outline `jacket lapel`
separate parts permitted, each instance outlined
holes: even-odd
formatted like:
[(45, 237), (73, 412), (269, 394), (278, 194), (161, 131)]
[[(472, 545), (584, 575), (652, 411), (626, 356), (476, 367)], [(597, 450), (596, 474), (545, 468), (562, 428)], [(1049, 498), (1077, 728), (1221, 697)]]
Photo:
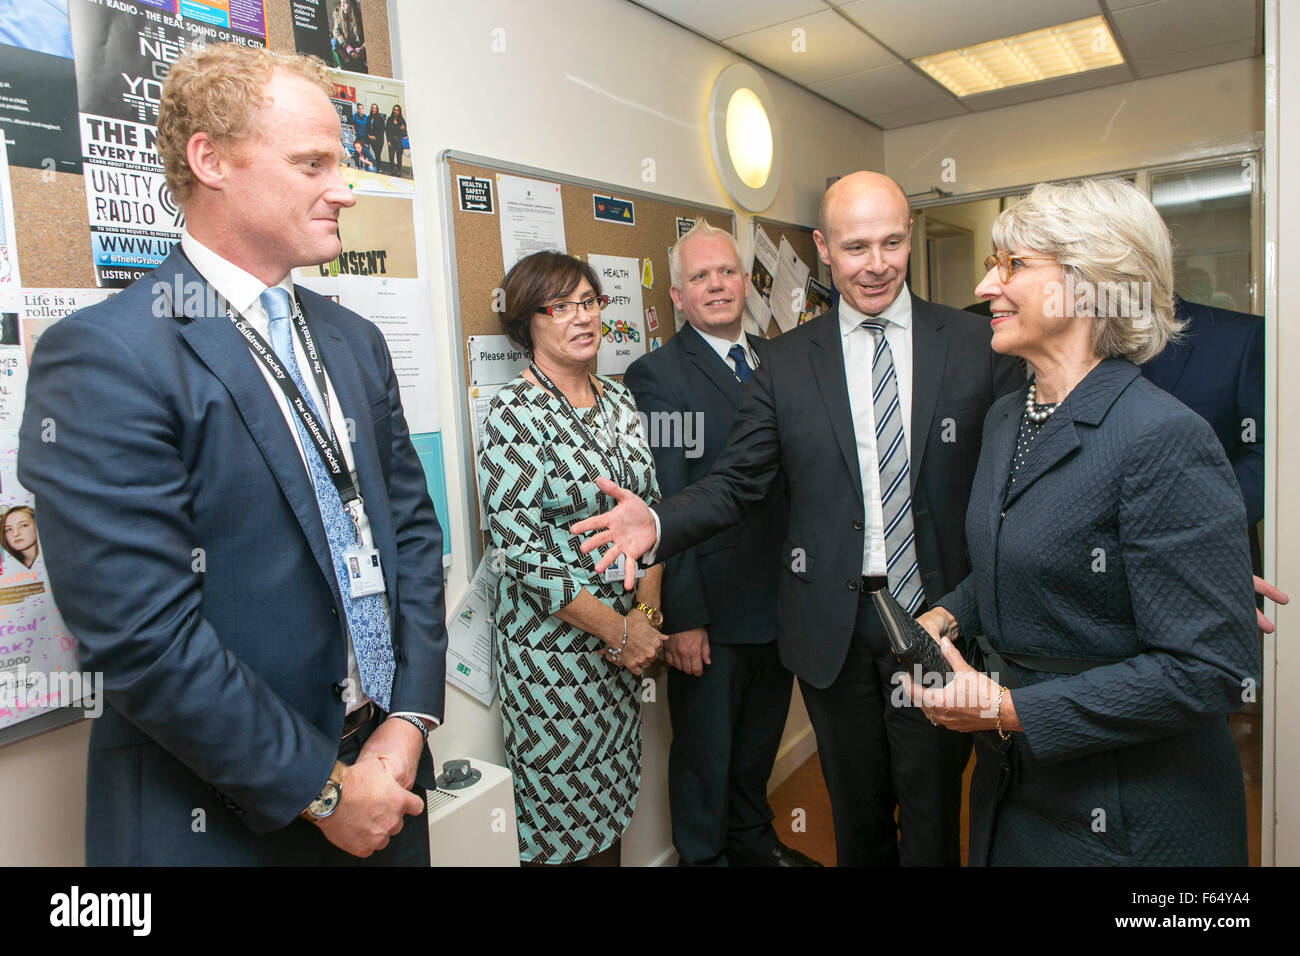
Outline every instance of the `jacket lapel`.
[(853, 486), (861, 503), (862, 497), (861, 478), (844, 362), (838, 314), (838, 308), (834, 308), (815, 321), (819, 324), (812, 333), (808, 356), (812, 371), (843, 459), (853, 479)]
[(942, 320), (929, 304), (913, 295), (912, 301), (912, 411), (910, 424), (911, 454), (909, 461), (910, 481), (913, 490), (917, 484), (929, 435), (943, 380), (949, 343), (946, 335), (941, 332)]
[(739, 408), (742, 395), (740, 384), (733, 372), (714, 350), (688, 322), (684, 322), (679, 333), (682, 347), (689, 359), (722, 394), (733, 410)]
[(391, 609), (396, 609), (396, 567), (395, 536), (385, 482), (375, 452), (376, 442), (366, 394), (355, 354), (339, 327), (320, 302), (298, 289), (299, 299), (312, 329), (317, 331), (318, 345), (329, 381), (338, 400), (344, 420), (352, 423), (350, 442), (355, 470), (375, 546), (379, 550)]
[[(198, 358), (225, 387), (300, 525), (321, 571), (337, 594), (337, 584), (314, 490), (283, 415), (245, 342), (225, 313), (205, 308), (180, 330), (181, 336)], [(179, 276), (182, 286), (190, 282), (207, 283), (178, 251), (156, 273), (165, 285), (173, 275)], [(184, 319), (185, 304), (172, 301), (172, 313)], [(215, 294), (205, 297), (205, 301), (218, 300)]]
[[(1004, 508), (1008, 507), (1036, 481), (1077, 449), (1080, 444), (1078, 426), (1095, 426), (1101, 423), (1113, 402), (1140, 374), (1138, 367), (1125, 359), (1105, 358), (1087, 374), (1066, 397), (1034, 440), (1012, 487), (1007, 493)], [(1016, 417), (1014, 431), (1018, 434), (1020, 419)], [(1009, 463), (1012, 451), (1008, 450), (1005, 460)]]

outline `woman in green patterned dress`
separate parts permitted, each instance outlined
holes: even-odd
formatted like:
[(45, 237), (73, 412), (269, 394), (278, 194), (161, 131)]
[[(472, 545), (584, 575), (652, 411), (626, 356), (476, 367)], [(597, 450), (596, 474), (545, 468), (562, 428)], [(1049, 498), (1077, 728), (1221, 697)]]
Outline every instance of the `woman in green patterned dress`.
[(597, 554), (583, 555), (569, 524), (608, 509), (612, 503), (594, 487), (595, 477), (610, 477), (652, 503), (659, 498), (652, 455), (640, 431), (634, 400), (622, 384), (586, 371), (601, 342), (601, 311), (608, 301), (589, 265), (559, 252), (541, 252), (522, 259), (505, 276), (502, 323), (511, 340), (532, 355), (530, 368), (493, 397), (483, 431), (477, 470), (494, 560), (500, 572), (496, 595), (496, 649), (507, 760), (513, 774), (521, 859), (524, 863), (618, 865), (619, 842), (635, 807), (640, 779), (641, 672), (661, 651), (660, 565), (646, 569), (634, 593), (594, 572)]

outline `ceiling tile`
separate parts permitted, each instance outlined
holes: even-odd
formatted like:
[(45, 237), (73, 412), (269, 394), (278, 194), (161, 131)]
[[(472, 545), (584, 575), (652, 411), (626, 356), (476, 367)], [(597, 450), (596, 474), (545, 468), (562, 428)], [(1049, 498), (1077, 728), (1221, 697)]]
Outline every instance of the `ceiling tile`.
[[(832, 11), (824, 9), (819, 13), (799, 17), (765, 29), (724, 39), (724, 45), (799, 83), (807, 85), (899, 61), (856, 28)], [(799, 38), (793, 35), (796, 28), (805, 31)], [(802, 50), (796, 49), (797, 41), (802, 44)]]
[(743, 3), (737, 3), (732, 0), (633, 0), (638, 4), (715, 40), (750, 32), (808, 14), (827, 10), (823, 0), (747, 0)]
[(964, 114), (968, 112), (958, 103), (941, 104), (937, 103), (884, 113), (863, 114), (863, 118), (883, 129), (893, 129)]
[(1117, 11), (1111, 15), (1121, 43), (1133, 61), (1149, 60), (1156, 57), (1254, 37), (1256, 29), (1256, 0), (1155, 0), (1138, 7)]
[(900, 56), (914, 58), (1096, 15), (1102, 12), (1099, 0), (1035, 0), (1031, 3), (1002, 0), (963, 0), (959, 4), (946, 0), (856, 0), (838, 5), (840, 10)]
[(955, 98), (936, 83), (905, 64), (897, 62), (891, 65), (848, 75), (809, 85), (811, 89), (858, 114), (868, 116), (933, 105), (955, 105)]
[(962, 104), (972, 110), (978, 111), (1054, 97), (1122, 82), (1130, 82), (1133, 77), (1127, 65), (1121, 64), (1115, 66), (985, 93), (966, 97), (961, 100)]
[(1202, 67), (1233, 60), (1253, 57), (1259, 53), (1259, 45), (1256, 38), (1250, 38), (1152, 58), (1144, 60), (1136, 60), (1132, 65), (1139, 77), (1148, 77)]

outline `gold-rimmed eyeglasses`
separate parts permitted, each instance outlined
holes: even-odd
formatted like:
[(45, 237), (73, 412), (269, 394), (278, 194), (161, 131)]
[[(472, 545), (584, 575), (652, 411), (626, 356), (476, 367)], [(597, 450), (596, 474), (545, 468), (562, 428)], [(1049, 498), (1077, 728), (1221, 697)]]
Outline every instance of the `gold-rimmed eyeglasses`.
[(558, 320), (565, 321), (574, 317), (580, 307), (586, 312), (599, 314), (610, 302), (610, 297), (606, 295), (594, 295), (580, 301), (565, 301), (539, 307), (538, 311), (548, 315)]
[(992, 270), (996, 266), (1002, 281), (1007, 283), (1011, 279), (1014, 263), (1029, 260), (1056, 260), (1056, 255), (1031, 256), (1013, 255), (1005, 251), (999, 251), (985, 259), (984, 264), (986, 271)]

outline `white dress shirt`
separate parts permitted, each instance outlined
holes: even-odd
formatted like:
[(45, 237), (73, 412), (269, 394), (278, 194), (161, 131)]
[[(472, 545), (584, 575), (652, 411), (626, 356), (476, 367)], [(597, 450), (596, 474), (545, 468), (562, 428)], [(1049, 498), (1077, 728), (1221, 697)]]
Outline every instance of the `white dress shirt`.
[[(873, 402), (872, 366), (874, 357), (875, 339), (871, 332), (860, 325), (870, 317), (856, 311), (842, 296), (839, 303), (839, 317), (847, 384), (856, 443), (865, 509), (866, 534), (864, 538), (863, 575), (886, 576), (887, 566)], [(875, 318), (884, 323), (884, 334), (891, 351), (897, 384), (905, 449), (911, 462), (910, 417), (912, 398), (912, 338), (910, 328), (912, 315), (910, 295), (905, 283), (897, 298)]]
[[(242, 317), (269, 344), (271, 340), (268, 316), (260, 300), (261, 294), (268, 289), (258, 278), (226, 260), (193, 237), (186, 228), (181, 239), (182, 250), (199, 273), (227, 303), (235, 318)], [(326, 369), (325, 379), (328, 396), (328, 423), (339, 444), (355, 487), (360, 488), (346, 420)], [(296, 423), (297, 417), (283, 391), (269, 370), (259, 361), (253, 360), (275, 399), (309, 477), (305, 454), (317, 454), (315, 447), (305, 448), (300, 438)], [(361, 689), (359, 668), (345, 618), (344, 624), (349, 682), (354, 692), (347, 706), (348, 714), (370, 701)], [(363, 548), (374, 549), (373, 537), (363, 501), (358, 506), (358, 522)], [(302, 378), (315, 408), (323, 411), (320, 394), (313, 375), (303, 373)], [(300, 337), (295, 331), (291, 336), (299, 369), (310, 369), (310, 364)], [(277, 285), (288, 293), (291, 302), (296, 301), (291, 274)], [(380, 593), (381, 599), (391, 635), (391, 618), (386, 593)], [(417, 714), (435, 727), (438, 723), (431, 715)]]
[[(887, 576), (887, 566), (876, 442), (871, 374), (874, 355), (874, 336), (860, 325), (869, 317), (858, 312), (841, 296), (838, 308), (847, 383), (865, 505), (865, 533), (862, 574), (868, 576)], [(897, 298), (877, 318), (883, 321), (885, 338), (891, 349), (899, 397), (901, 421), (909, 463), (912, 459), (910, 421), (912, 401), (912, 313), (910, 293), (904, 282)], [(655, 527), (655, 545), (641, 561), (647, 565), (653, 564), (661, 539), (661, 527), (658, 515), (652, 507), (651, 512)], [(700, 333), (716, 350), (722, 340)]]

